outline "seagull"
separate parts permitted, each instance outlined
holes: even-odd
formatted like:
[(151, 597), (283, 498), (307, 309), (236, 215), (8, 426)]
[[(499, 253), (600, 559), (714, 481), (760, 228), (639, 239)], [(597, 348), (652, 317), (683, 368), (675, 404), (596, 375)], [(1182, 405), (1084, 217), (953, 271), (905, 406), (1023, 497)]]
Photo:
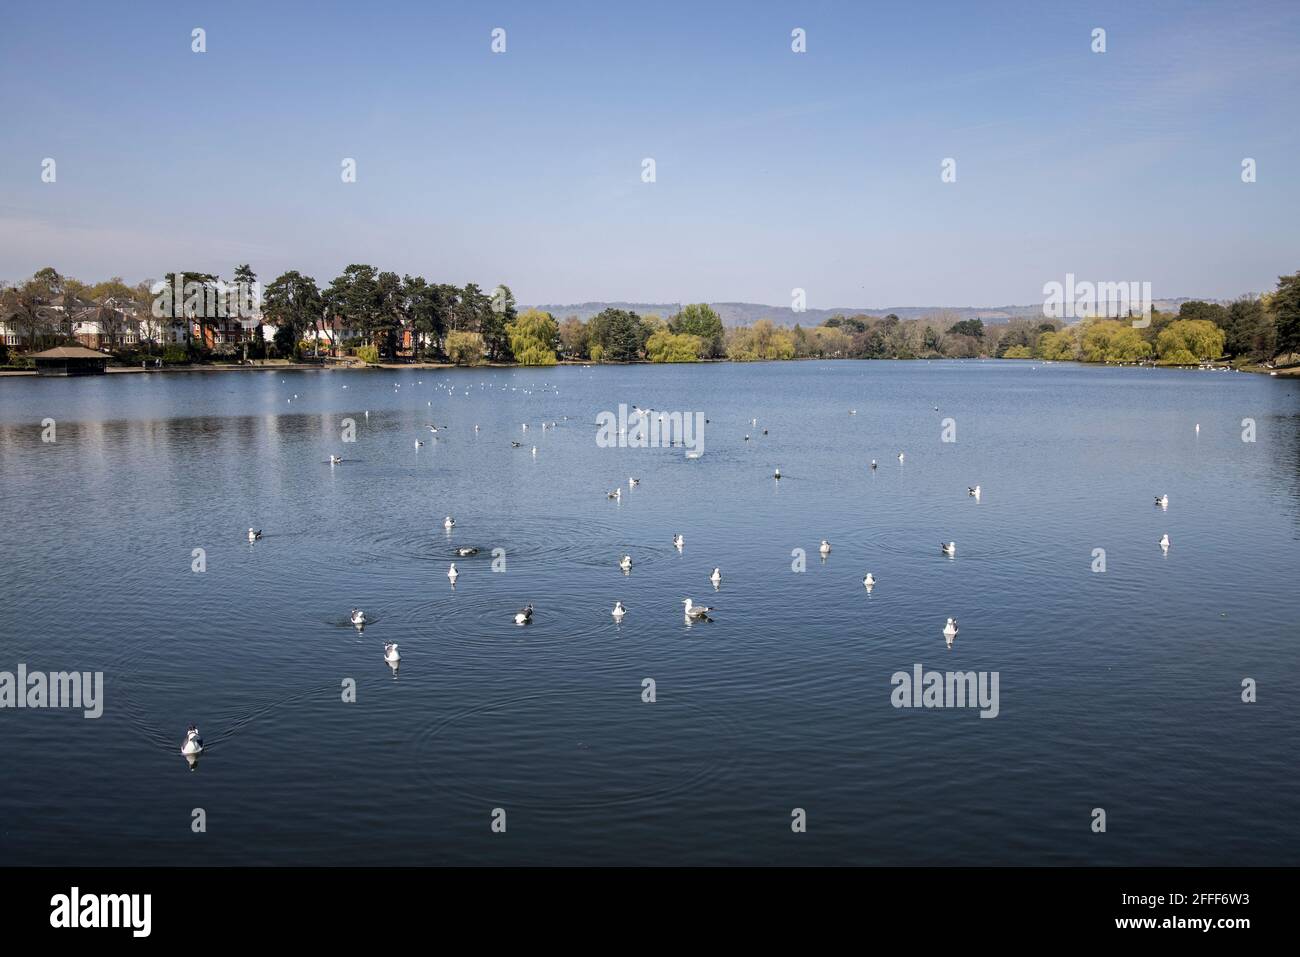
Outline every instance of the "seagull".
[(250, 543), (258, 540), (262, 538), (262, 530), (254, 530), (251, 526), (248, 530), (248, 540)]
[(876, 582), (872, 573), (868, 572), (863, 580), (863, 585), (869, 589), (873, 587)]
[(1160, 547), (1167, 552), (1171, 544), (1168, 534), (1164, 533), (1159, 542)]
[(751, 439), (750, 435), (746, 434), (744, 437), (744, 441), (750, 441)]
[(968, 495), (979, 499), (981, 494), (981, 487), (979, 485), (972, 487), (968, 487)]
[(514, 615), (514, 622), (518, 625), (524, 625), (530, 623), (533, 615), (533, 607), (531, 603)]
[(449, 515), (445, 517), (444, 524), (444, 528), (448, 530), (452, 529), (455, 525), (454, 519)]
[(950, 642), (957, 635), (959, 630), (957, 626), (957, 621), (953, 618), (949, 617), (946, 622), (943, 632), (946, 639)]
[(1167, 494), (1163, 494), (1162, 496), (1157, 496), (1154, 500), (1155, 504), (1163, 509), (1168, 509), (1169, 499)]
[(710, 581), (716, 586), (720, 583), (721, 579), (720, 568), (715, 566), (710, 577)]
[(779, 468), (774, 470), (773, 478), (778, 480), (782, 477), (781, 472)]
[(424, 441), (416, 440), (414, 444), (415, 448), (420, 448), (424, 446)]
[(459, 557), (469, 557), (478, 554), (479, 550), (477, 547), (469, 546), (463, 546), (456, 549), (456, 555)]
[(519, 448), (523, 445), (519, 442), (511, 440), (511, 448)]
[(186, 737), (182, 745), (180, 750), (183, 755), (196, 755), (203, 751), (203, 742), (196, 726), (192, 722), (187, 726)]
[(366, 622), (364, 612), (355, 608), (351, 610), (350, 617), (351, 623), (359, 629), (363, 628)]
[(535, 457), (537, 454), (537, 448), (536, 446), (532, 446), (531, 450), (531, 454)]
[(1195, 433), (1199, 435), (1200, 427), (1199, 423), (1196, 423), (1195, 428)]
[(629, 487), (637, 487), (640, 483), (640, 479), (633, 477), (629, 477), (628, 481)]
[(619, 567), (625, 572), (629, 572), (632, 567), (632, 560), (629, 555), (624, 554), (619, 563)]
[(828, 554), (831, 550), (831, 546), (827, 540), (823, 539), (820, 545), (819, 550), (822, 555)]
[(454, 586), (459, 574), (454, 562), (452, 562), (446, 575)]
[(395, 643), (386, 643), (384, 646), (384, 661), (391, 663), (400, 661), (400, 655), (398, 651), (398, 645)]
[(954, 556), (956, 551), (955, 542), (951, 541), (947, 543), (941, 543), (941, 550), (943, 554), (950, 556)]
[(436, 426), (431, 425), (427, 426), (427, 427), (430, 432), (434, 434), (438, 434), (439, 430)]
[(342, 460), (341, 456), (331, 454), (329, 460), (329, 464), (334, 465), (341, 464)]
[(685, 619), (690, 620), (709, 620), (708, 613), (714, 609), (710, 607), (694, 605), (692, 599), (688, 598), (683, 599)]
[(873, 470), (877, 470), (878, 466), (877, 460), (873, 459), (870, 464), (870, 468)]
[(621, 488), (617, 488), (607, 493), (607, 499), (621, 500)]
[(616, 620), (621, 620), (627, 611), (620, 601), (617, 601), (611, 613)]
[(851, 409), (849, 414), (851, 415), (855, 415), (857, 414), (857, 410), (855, 409)]
[(903, 452), (900, 450), (897, 457), (899, 462), (902, 463), (905, 457)]
[(684, 547), (684, 536), (678, 532), (673, 539), (673, 543), (676, 548), (680, 550)]

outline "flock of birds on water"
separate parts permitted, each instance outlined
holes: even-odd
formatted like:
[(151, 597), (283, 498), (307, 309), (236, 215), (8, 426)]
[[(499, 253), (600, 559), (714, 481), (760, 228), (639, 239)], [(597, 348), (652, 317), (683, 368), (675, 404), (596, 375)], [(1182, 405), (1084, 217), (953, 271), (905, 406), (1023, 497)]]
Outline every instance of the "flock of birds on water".
[[(204, 747), (196, 725), (190, 723), (180, 750), (192, 766)], [(710, 622), (715, 607), (695, 604), (690, 596), (682, 599), (686, 623)], [(401, 659), (397, 643), (383, 643), (383, 658), (396, 671)], [(532, 622), (535, 607), (530, 603), (513, 614), (513, 623), (518, 626), (526, 626)], [(948, 617), (941, 631), (950, 648), (959, 632), (957, 618)], [(363, 610), (354, 607), (349, 614), (349, 621), (360, 633), (368, 622)], [(619, 599), (610, 612), (615, 622), (621, 622), (628, 612)], [(940, 542), (940, 553), (948, 557), (956, 556), (956, 541)], [(472, 557), (480, 552), (474, 545), (455, 548), (456, 557)], [(634, 564), (631, 556), (624, 553), (617, 564), (626, 576)], [(716, 592), (722, 581), (720, 567), (714, 566), (709, 579)], [(869, 570), (861, 581), (869, 594), (874, 588), (877, 580)], [(246, 537), (250, 545), (262, 539), (262, 530), (249, 527)], [(1154, 505), (1162, 510), (1169, 509), (1169, 495), (1154, 496)], [(653, 415), (652, 410), (633, 406), (633, 420)], [(454, 588), (459, 573), (453, 560), (446, 575)], [(968, 496), (980, 501), (983, 488), (979, 484), (968, 487)], [(828, 540), (822, 538), (818, 552), (824, 559), (833, 548)], [(680, 553), (685, 547), (685, 538), (680, 532), (673, 536), (673, 545)], [(1166, 532), (1157, 543), (1166, 555), (1172, 543)], [(449, 533), (457, 524), (452, 515), (446, 515), (442, 526)], [(622, 500), (622, 486), (607, 492), (607, 499)], [(345, 459), (332, 453), (329, 458), (330, 467), (342, 464)], [(628, 477), (628, 488), (638, 488), (641, 480), (636, 477)], [(427, 429), (435, 436), (447, 427), (428, 425)], [(557, 428), (558, 422), (542, 422), (543, 431)], [(783, 477), (780, 469), (776, 467), (771, 478), (778, 481)], [(905, 462), (905, 452), (899, 451), (896, 458), (900, 464)], [(873, 472), (878, 469), (878, 462), (872, 458), (869, 467)], [(522, 448), (522, 443), (511, 440), (511, 448)], [(700, 453), (688, 451), (687, 458), (698, 458)], [(424, 446), (424, 441), (415, 440), (416, 450)], [(537, 456), (537, 447), (532, 445), (531, 454)], [(524, 422), (521, 427), (525, 433), (530, 426)], [(475, 423), (473, 430), (477, 434), (481, 427)], [(1199, 436), (1200, 427), (1198, 422), (1194, 429)], [(448, 394), (454, 394), (454, 388), (447, 387)], [(857, 415), (857, 409), (851, 409), (848, 414)], [(751, 419), (751, 425), (757, 427), (757, 419)], [(743, 440), (750, 441), (750, 435), (746, 434)], [(363, 416), (370, 418), (368, 409)]]

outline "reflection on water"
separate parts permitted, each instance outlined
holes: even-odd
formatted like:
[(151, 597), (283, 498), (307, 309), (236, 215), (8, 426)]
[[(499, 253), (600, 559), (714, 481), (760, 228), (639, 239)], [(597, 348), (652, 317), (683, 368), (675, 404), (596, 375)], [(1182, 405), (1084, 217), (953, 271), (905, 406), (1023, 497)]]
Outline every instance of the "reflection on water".
[[(192, 863), (189, 810), (202, 805), (214, 823), (205, 863), (269, 863), (1297, 863), (1296, 796), (1286, 782), (1300, 756), (1284, 689), (1295, 686), (1296, 540), (1300, 507), (1300, 383), (1252, 376), (1012, 363), (806, 362), (741, 366), (142, 376), (0, 381), (1, 666), (105, 671), (105, 714), (96, 722), (58, 711), (0, 711), (0, 748), (14, 773), (0, 792), (0, 863)], [(890, 707), (891, 674), (917, 666), (1000, 673), (999, 717)], [(595, 418), (623, 403), (704, 413), (707, 452), (597, 447)], [(190, 721), (203, 728), (205, 750), (191, 775), (179, 746)], [(1097, 841), (1086, 812), (1100, 805), (1122, 824)], [(489, 840), (492, 807), (510, 809), (510, 841)], [(810, 809), (810, 831), (792, 843), (787, 822), (793, 806)], [(1238, 694), (1244, 676), (1273, 691), (1244, 706)], [(714, 607), (707, 622), (683, 615), (685, 598)], [(956, 418), (958, 443), (940, 441), (944, 417)], [(1258, 442), (1240, 440), (1245, 416), (1257, 421)], [(56, 420), (57, 442), (40, 441), (44, 418)], [(536, 614), (521, 628), (513, 615), (530, 603)]]

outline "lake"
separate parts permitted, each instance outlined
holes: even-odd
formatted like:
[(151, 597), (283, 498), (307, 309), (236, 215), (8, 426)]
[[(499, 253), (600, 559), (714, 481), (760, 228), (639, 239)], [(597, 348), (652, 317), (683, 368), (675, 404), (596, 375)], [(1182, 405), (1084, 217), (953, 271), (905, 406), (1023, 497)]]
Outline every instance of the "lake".
[[(219, 864), (1300, 864), (1297, 736), (1300, 491), (1300, 381), (1241, 374), (1011, 362), (803, 362), (769, 364), (340, 372), (258, 372), (0, 380), (0, 671), (103, 671), (103, 717), (66, 709), (0, 709), (0, 865)], [(704, 415), (703, 455), (689, 460), (681, 447), (601, 447), (595, 419), (622, 404)], [(997, 674), (998, 709), (894, 707), (895, 674), (922, 669)], [(191, 720), (206, 742), (192, 771), (178, 749)], [(716, 607), (711, 621), (686, 622), (682, 598)], [(387, 642), (401, 649), (396, 674), (383, 659)], [(354, 606), (371, 620), (360, 633), (347, 620)], [(514, 612), (533, 603), (532, 624), (515, 626)], [(949, 616), (960, 624), (951, 646), (941, 632)], [(806, 833), (792, 831), (794, 808), (806, 812)]]

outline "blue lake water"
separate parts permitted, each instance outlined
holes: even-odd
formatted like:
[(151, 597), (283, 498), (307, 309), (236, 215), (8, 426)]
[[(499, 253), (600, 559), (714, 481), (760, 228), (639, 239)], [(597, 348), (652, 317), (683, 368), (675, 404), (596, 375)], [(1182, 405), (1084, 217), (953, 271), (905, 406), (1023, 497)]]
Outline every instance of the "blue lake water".
[[(0, 709), (0, 864), (1300, 864), (1297, 536), (1300, 532), (1300, 382), (1238, 374), (1005, 362), (793, 362), (782, 364), (477, 370), (123, 375), (78, 380), (0, 379), (0, 669), (103, 671), (104, 715), (95, 721), (69, 710)], [(595, 418), (623, 403), (706, 415), (703, 456), (688, 461), (681, 448), (600, 448)], [(999, 673), (999, 715), (983, 720), (976, 709), (893, 708), (891, 675), (923, 668)], [(190, 720), (208, 745), (193, 771), (177, 752)], [(445, 572), (460, 545), (479, 546), (452, 589)], [(717, 606), (711, 622), (685, 623), (681, 598)], [(353, 606), (373, 620), (360, 634), (346, 622)], [(383, 660), (385, 641), (401, 647), (397, 674)], [(806, 809), (807, 833), (791, 832), (792, 808)], [(535, 620), (517, 628), (512, 614), (531, 601)], [(1242, 703), (1242, 679), (1257, 681), (1258, 702)], [(940, 630), (950, 615), (961, 625), (950, 648)], [(191, 831), (192, 809), (205, 809), (207, 833)], [(1093, 808), (1106, 809), (1106, 833), (1092, 833)], [(506, 833), (491, 832), (493, 808), (506, 810)], [(192, 572), (193, 549), (206, 550), (206, 572)], [(346, 418), (356, 421), (356, 442), (340, 441)], [(56, 442), (41, 442), (45, 418), (55, 420)], [(643, 679), (655, 679), (655, 702), (642, 701)], [(491, 549), (505, 549), (505, 570), (493, 571)], [(1243, 442), (1243, 419), (1254, 420), (1257, 441)]]

